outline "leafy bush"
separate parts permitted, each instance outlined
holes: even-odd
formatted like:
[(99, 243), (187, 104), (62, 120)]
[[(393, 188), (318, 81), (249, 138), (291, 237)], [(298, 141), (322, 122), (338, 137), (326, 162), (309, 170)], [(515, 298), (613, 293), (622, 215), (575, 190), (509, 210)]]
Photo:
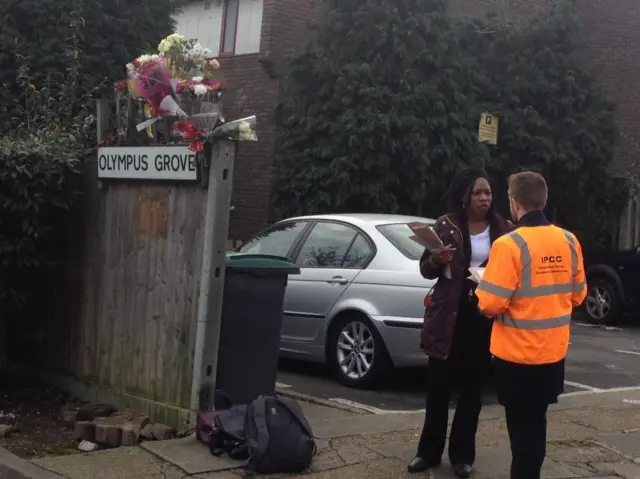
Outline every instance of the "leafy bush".
[[(75, 84), (80, 98), (88, 94), (106, 95), (111, 93), (113, 82), (120, 80), (125, 76), (125, 64), (146, 51), (155, 51), (161, 39), (172, 32), (175, 25), (172, 15), (181, 7), (183, 0), (93, 0), (85, 2), (74, 0), (8, 0), (0, 9), (0, 86), (2, 90), (0, 97), (0, 112), (9, 112), (0, 117), (0, 133), (14, 129), (24, 113), (19, 100), (22, 95), (21, 85), (16, 82), (16, 72), (22, 67), (28, 68), (34, 85), (39, 88), (49, 82), (49, 90), (55, 94), (68, 80), (69, 54), (79, 54), (77, 68), (82, 81)], [(70, 38), (76, 45), (70, 53)]]
[(463, 34), (462, 44), (467, 54), (475, 59), (479, 76), (477, 96), (483, 107), (500, 117), (500, 139), (498, 147), (490, 148), (492, 159), (488, 166), (501, 180), (515, 172), (529, 169), (541, 172), (549, 184), (549, 215), (560, 224), (580, 232), (586, 246), (608, 246), (611, 235), (615, 230), (623, 208), (628, 200), (629, 181), (614, 170), (613, 160), (616, 131), (614, 107), (594, 80), (585, 71), (577, 42), (579, 26), (572, 1), (557, 2), (551, 10), (522, 25), (506, 25), (491, 18), (469, 24)]
[(15, 84), (20, 95), (14, 99), (14, 104), (19, 106), (20, 116), (15, 118), (16, 127), (0, 137), (0, 304), (4, 307), (26, 298), (29, 275), (36, 268), (52, 260), (48, 247), (60, 232), (58, 226), (61, 212), (66, 211), (80, 194), (74, 185), (84, 153), (87, 139), (91, 137), (95, 122), (93, 116), (88, 110), (90, 93), (78, 93), (79, 76), (78, 46), (75, 34), (68, 39), (67, 52), (61, 57), (67, 61), (66, 73), (61, 84), (51, 78), (44, 79), (42, 88), (36, 88), (28, 67), (24, 64), (19, 67)]
[(376, 212), (426, 214), (429, 205), (435, 205), (446, 187), (446, 182), (460, 166), (470, 163), (487, 152), (477, 144), (474, 130), (471, 125), (473, 102), (466, 94), (465, 84), (471, 73), (458, 45), (455, 23), (443, 0), (327, 0), (328, 14), (318, 26), (315, 37), (292, 60), (289, 82), (278, 116), (280, 133), (275, 201), (279, 216), (325, 212)]
[(56, 210), (69, 208), (77, 193), (70, 185), (71, 176), (77, 173), (82, 149), (72, 133), (55, 131), (46, 128), (33, 131), (27, 130), (18, 135), (0, 137), (0, 302), (9, 299), (14, 300), (24, 298), (24, 292), (16, 288), (24, 277), (24, 273), (49, 259), (42, 256), (41, 245), (52, 237), (55, 228)]
[[(613, 106), (584, 69), (576, 42), (577, 24), (572, 0), (556, 2), (552, 9), (524, 24), (510, 25), (490, 17), (481, 21), (458, 18), (447, 12), (444, 0), (404, 0), (393, 2), (381, 0), (328, 0), (329, 13), (319, 24), (316, 37), (294, 55), (287, 91), (280, 109), (278, 167), (275, 189), (276, 216), (351, 211), (438, 215), (444, 208), (440, 200), (454, 170), (482, 163), (496, 181), (499, 204), (507, 213), (506, 179), (509, 174), (526, 169), (542, 172), (550, 185), (549, 216), (562, 225), (581, 232), (588, 246), (606, 244), (618, 221), (629, 192), (629, 180), (615, 172), (612, 165), (616, 132)], [(488, 111), (500, 118), (498, 147), (474, 143), (481, 111)]]

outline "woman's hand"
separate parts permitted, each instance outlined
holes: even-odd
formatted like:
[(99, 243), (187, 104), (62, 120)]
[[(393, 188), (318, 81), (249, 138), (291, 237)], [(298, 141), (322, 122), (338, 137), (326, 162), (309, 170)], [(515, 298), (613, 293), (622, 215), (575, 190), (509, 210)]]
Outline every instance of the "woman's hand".
[(454, 248), (449, 247), (451, 246), (446, 246), (440, 250), (437, 254), (432, 254), (432, 261), (437, 264), (441, 265), (445, 265), (449, 264), (452, 260)]

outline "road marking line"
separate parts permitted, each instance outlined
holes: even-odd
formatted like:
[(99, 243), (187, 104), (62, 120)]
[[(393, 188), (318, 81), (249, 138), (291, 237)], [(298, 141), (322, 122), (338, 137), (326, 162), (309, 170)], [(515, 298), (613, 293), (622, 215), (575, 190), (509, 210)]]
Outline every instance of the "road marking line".
[(287, 384), (276, 382), (276, 388), (287, 389), (287, 388), (291, 388), (292, 386)]
[(597, 392), (602, 391), (602, 390), (603, 389), (590, 386), (575, 382), (565, 380), (564, 383), (567, 385), (578, 388), (593, 392)]
[(594, 328), (599, 328), (600, 326), (592, 324), (579, 322), (577, 321), (573, 321), (572, 324), (573, 324), (585, 327)]
[(426, 409), (408, 410), (402, 411), (390, 410), (386, 410), (367, 405), (346, 399), (340, 398), (330, 398), (329, 401), (335, 402), (339, 404), (357, 409), (359, 409), (375, 414), (379, 415), (384, 414), (413, 414), (424, 413)]
[(640, 386), (632, 386), (630, 387), (623, 387), (613, 388), (602, 390), (602, 392), (623, 392), (636, 391), (640, 391)]
[(614, 350), (614, 352), (626, 354), (635, 355), (640, 356), (640, 352), (634, 351), (618, 350)]
[(623, 387), (617, 388), (603, 389), (592, 391), (586, 390), (588, 391), (579, 391), (561, 394), (560, 397), (567, 397), (584, 395), (595, 394), (611, 393), (620, 392), (629, 392), (640, 391), (640, 386), (634, 386), (630, 387)]

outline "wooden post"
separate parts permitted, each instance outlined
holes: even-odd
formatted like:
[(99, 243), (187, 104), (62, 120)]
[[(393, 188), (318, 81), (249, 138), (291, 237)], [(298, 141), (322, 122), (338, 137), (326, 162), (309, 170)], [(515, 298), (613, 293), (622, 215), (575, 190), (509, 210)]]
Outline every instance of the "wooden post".
[(127, 104), (127, 112), (126, 131), (125, 142), (130, 144), (135, 137), (135, 116), (134, 112), (135, 106), (134, 102), (132, 99), (131, 95), (128, 95), (126, 100)]
[(121, 109), (122, 95), (120, 90), (118, 90), (115, 95), (116, 107), (116, 113), (115, 111), (116, 119), (115, 126), (116, 130), (116, 134), (117, 144), (121, 145), (123, 141), (122, 134), (122, 119), (121, 115), (122, 115)]
[(216, 142), (210, 150), (210, 163), (202, 265), (197, 319), (191, 401), (191, 425), (195, 426), (197, 412), (201, 410), (212, 410), (215, 394), (224, 286), (227, 242), (229, 226), (232, 184), (236, 145), (234, 141), (223, 140)]
[[(109, 101), (104, 99), (100, 99), (96, 101), (96, 125), (97, 145), (99, 148), (107, 138), (107, 134), (110, 128), (110, 122)], [(95, 165), (91, 165), (88, 169), (89, 174), (95, 175), (96, 179), (98, 176), (98, 162), (95, 160)], [(102, 181), (98, 180), (97, 185), (98, 189), (102, 190), (105, 187)]]
[(98, 147), (105, 140), (107, 136), (107, 132), (110, 128), (109, 121), (109, 104), (108, 100), (102, 99), (96, 100), (96, 118), (97, 140)]

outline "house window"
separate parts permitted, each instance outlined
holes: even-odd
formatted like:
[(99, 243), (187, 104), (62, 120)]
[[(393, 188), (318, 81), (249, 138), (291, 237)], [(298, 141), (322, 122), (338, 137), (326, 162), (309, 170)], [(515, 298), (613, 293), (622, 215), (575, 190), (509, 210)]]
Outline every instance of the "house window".
[(176, 31), (191, 39), (196, 39), (205, 47), (210, 49), (217, 55), (227, 56), (252, 54), (259, 53), (263, 11), (263, 0), (202, 0), (187, 3), (182, 10), (176, 17), (177, 25)]
[(233, 55), (235, 52), (236, 41), (238, 22), (239, 0), (225, 0), (224, 5), (222, 35), (220, 54), (223, 55)]

